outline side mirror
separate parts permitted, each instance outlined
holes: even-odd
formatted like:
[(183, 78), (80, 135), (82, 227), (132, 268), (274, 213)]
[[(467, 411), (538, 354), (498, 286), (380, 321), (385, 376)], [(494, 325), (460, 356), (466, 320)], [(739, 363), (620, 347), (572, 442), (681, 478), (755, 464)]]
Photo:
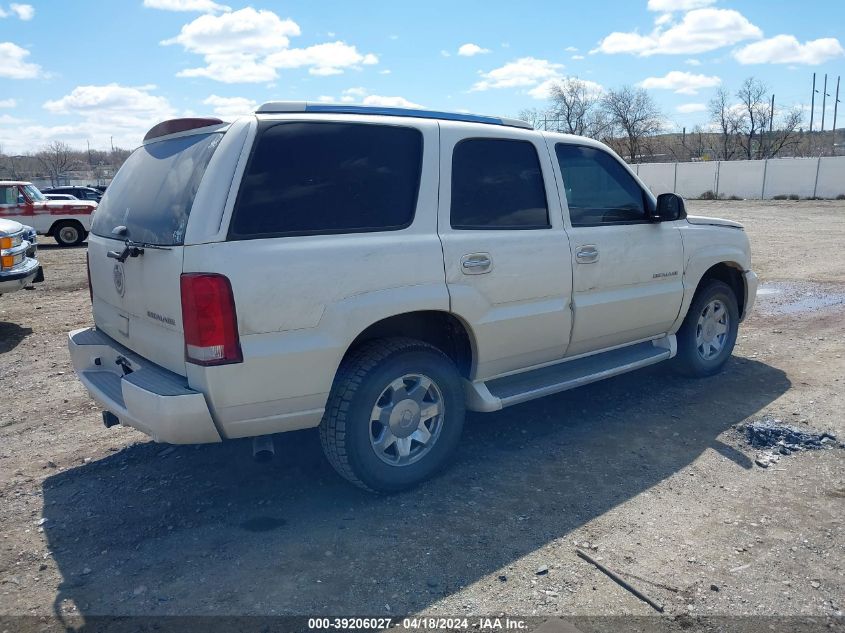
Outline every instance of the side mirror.
[(653, 218), (657, 222), (678, 220), (686, 217), (685, 203), (683, 198), (673, 193), (663, 193), (658, 196), (655, 214)]

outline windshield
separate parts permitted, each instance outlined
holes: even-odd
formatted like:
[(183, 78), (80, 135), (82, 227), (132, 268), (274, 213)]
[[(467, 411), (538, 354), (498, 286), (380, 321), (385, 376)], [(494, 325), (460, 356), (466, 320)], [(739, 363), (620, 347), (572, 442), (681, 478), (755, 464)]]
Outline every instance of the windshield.
[[(170, 246), (183, 244), (187, 222), (196, 193), (206, 168), (223, 135), (218, 133), (185, 136), (153, 143), (138, 148), (125, 162), (106, 191), (93, 218), (92, 231), (95, 235), (116, 239), (124, 239), (158, 245)], [(123, 236), (117, 237), (112, 232), (116, 226), (124, 226), (128, 229)]]
[(23, 185), (24, 190), (29, 198), (33, 201), (38, 202), (42, 202), (48, 200), (41, 192), (38, 188), (31, 184)]

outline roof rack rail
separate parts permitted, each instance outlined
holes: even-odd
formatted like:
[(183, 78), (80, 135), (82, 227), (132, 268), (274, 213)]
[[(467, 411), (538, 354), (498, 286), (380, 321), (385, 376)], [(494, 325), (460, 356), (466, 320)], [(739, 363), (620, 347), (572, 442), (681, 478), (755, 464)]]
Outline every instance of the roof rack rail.
[(265, 103), (256, 110), (257, 114), (280, 113), (313, 113), (356, 114), (405, 117), (410, 117), (479, 123), (528, 129), (534, 129), (532, 125), (524, 121), (511, 118), (448, 112), (408, 108), (316, 103), (289, 101), (275, 101)]

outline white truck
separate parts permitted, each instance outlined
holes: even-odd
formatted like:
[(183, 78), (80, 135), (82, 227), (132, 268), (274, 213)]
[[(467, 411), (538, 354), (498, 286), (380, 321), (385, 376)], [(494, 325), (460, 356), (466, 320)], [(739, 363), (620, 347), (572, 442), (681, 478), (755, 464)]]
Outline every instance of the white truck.
[(97, 206), (97, 202), (88, 200), (50, 200), (32, 183), (24, 181), (0, 181), (0, 218), (21, 222), (33, 227), (39, 234), (53, 237), (60, 246), (76, 246), (82, 243), (90, 230), (91, 218)]
[(684, 373), (701, 376), (717, 373), (732, 353), (739, 323), (752, 308), (757, 288), (747, 236), (737, 222), (686, 215), (683, 200), (672, 193), (654, 197), (633, 171), (605, 145), (589, 139), (534, 130), (521, 121), (442, 112), (274, 101), (230, 124), (214, 119), (179, 119), (156, 125), (116, 175), (95, 216), (87, 250), (95, 327), (68, 334), (74, 368), (93, 398), (105, 408), (104, 423), (129, 425), (164, 443), (204, 443), (252, 436), (260, 448), (272, 434), (317, 426), (329, 461), (349, 482), (374, 491), (394, 491), (414, 485), (442, 468), (460, 441), (465, 410), (489, 412), (670, 359)]

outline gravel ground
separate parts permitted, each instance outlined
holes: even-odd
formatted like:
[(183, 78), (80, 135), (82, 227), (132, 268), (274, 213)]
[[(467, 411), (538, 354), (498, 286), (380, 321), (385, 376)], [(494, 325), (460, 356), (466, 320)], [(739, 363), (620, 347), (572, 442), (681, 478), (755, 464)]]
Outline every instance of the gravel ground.
[(768, 416), (845, 438), (845, 334), (845, 202), (689, 202), (691, 212), (743, 221), (752, 239), (755, 267), (764, 284), (755, 313), (743, 324), (735, 354), (722, 375), (702, 380), (682, 379), (662, 365), (493, 414), (470, 415), (461, 449), (447, 473), (413, 491), (389, 497), (370, 496), (344, 483), (323, 460), (315, 432), (292, 433), (279, 437), (275, 462), (254, 464), (248, 442), (175, 447), (154, 444), (130, 428), (103, 429), (98, 410), (73, 375), (66, 349), (66, 331), (91, 323), (83, 249), (57, 249), (46, 237), (40, 250), (48, 281), (0, 301), (0, 615), (60, 616), (67, 619), (122, 615), (369, 614), (650, 616), (655, 612), (574, 553), (579, 546), (665, 605), (665, 618), (648, 623), (705, 629), (713, 624), (701, 616), (813, 616), (809, 626), (842, 627), (845, 607), (845, 451), (838, 448), (790, 454), (764, 469), (754, 464), (757, 450), (748, 446), (740, 425)]

